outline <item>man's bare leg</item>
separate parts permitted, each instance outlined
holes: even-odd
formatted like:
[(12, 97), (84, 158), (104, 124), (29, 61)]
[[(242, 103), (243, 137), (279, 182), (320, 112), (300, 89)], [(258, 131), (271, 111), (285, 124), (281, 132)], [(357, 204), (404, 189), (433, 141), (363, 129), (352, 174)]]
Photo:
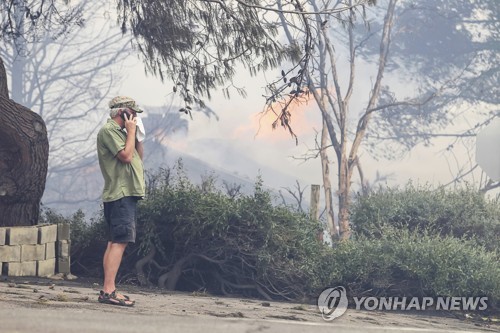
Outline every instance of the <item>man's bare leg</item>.
[[(124, 251), (128, 244), (126, 243), (116, 243), (108, 242), (106, 250), (103, 259), (104, 276), (104, 280), (103, 291), (106, 293), (111, 293), (116, 290), (115, 282), (117, 273), (120, 266)], [(117, 294), (116, 296), (123, 299), (122, 295)]]

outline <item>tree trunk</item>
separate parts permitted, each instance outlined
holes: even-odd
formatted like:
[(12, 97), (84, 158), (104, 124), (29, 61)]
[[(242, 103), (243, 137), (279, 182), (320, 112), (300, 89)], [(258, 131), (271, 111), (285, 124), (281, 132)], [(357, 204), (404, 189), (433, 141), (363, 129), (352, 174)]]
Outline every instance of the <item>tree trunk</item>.
[(342, 158), (339, 164), (339, 214), (338, 218), (340, 238), (341, 240), (345, 240), (349, 239), (351, 235), (351, 231), (349, 219), (350, 197), (350, 193), (351, 177), (352, 173), (347, 160), (345, 157), (345, 151), (343, 155), (342, 153)]
[[(353, 26), (350, 25), (349, 35), (351, 56), (350, 81), (348, 91), (344, 100), (341, 103), (338, 97), (339, 105), (343, 118), (340, 124), (342, 137), (341, 138), (341, 149), (336, 149), (339, 162), (339, 218), (340, 238), (343, 240), (350, 238), (351, 234), (351, 230), (349, 222), (350, 196), (350, 190), (354, 164), (358, 158), (358, 151), (361, 143), (364, 138), (371, 115), (372, 109), (376, 106), (380, 93), (382, 84), (382, 80), (387, 60), (390, 43), (391, 31), (393, 23), (393, 16), (397, 0), (390, 0), (384, 21), (384, 25), (380, 45), (380, 53), (379, 57), (377, 77), (373, 87), (370, 93), (370, 98), (365, 112), (359, 120), (354, 139), (348, 155), (346, 152), (346, 141), (348, 137), (346, 129), (347, 121), (347, 111), (346, 104), (351, 94), (354, 84), (354, 68), (355, 50), (353, 34)], [(339, 80), (335, 78), (334, 82), (338, 84)], [(336, 97), (340, 96), (338, 88)], [(331, 69), (336, 69), (333, 65)], [(353, 17), (350, 18), (352, 23)]]
[(47, 172), (49, 147), (46, 128), (43, 119), (37, 114), (10, 99), (8, 95), (7, 80), (5, 68), (0, 57), (0, 226), (13, 226), (34, 225), (38, 223), (40, 202), (45, 186)]
[(325, 196), (325, 205), (327, 221), (328, 230), (332, 240), (338, 239), (338, 232), (334, 222), (333, 204), (332, 189), (330, 178), (329, 160), (328, 155), (326, 149), (327, 149), (329, 136), (326, 120), (323, 120), (323, 126), (321, 140), (321, 146), (320, 151), (322, 166), (323, 183)]

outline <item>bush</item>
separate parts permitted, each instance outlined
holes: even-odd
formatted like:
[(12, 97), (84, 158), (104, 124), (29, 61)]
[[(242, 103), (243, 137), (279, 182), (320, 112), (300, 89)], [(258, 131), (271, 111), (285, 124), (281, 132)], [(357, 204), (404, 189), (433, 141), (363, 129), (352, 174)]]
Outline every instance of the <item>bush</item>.
[[(404, 189), (391, 189), (381, 190), (369, 197), (361, 197), (353, 204), (352, 221), (355, 236), (352, 240), (335, 244), (332, 249), (317, 241), (319, 225), (290, 207), (274, 205), (271, 194), (263, 190), (262, 180), (257, 180), (253, 194), (245, 195), (228, 189), (229, 195), (218, 190), (214, 177), (206, 178), (201, 185), (194, 185), (184, 175), (180, 165), (175, 175), (170, 169), (162, 170), (148, 178), (147, 200), (140, 201), (136, 244), (128, 247), (118, 277), (119, 281), (163, 288), (191, 291), (199, 290), (219, 294), (234, 294), (272, 299), (314, 299), (327, 286), (343, 285), (350, 289), (351, 295), (402, 296), (488, 296), (493, 303), (500, 299), (498, 236), (499, 214), (498, 203), (488, 201), (470, 189), (455, 191), (433, 190), (408, 186)], [(45, 216), (53, 222), (71, 222), (73, 271), (81, 275), (102, 276), (102, 255), (106, 243), (102, 216), (87, 223), (80, 211), (68, 219), (49, 211)]]
[(471, 187), (457, 190), (433, 189), (429, 187), (415, 187), (410, 183), (405, 188), (381, 189), (365, 197), (358, 197), (351, 210), (351, 224), (355, 236), (353, 241), (341, 244), (334, 250), (329, 260), (332, 265), (336, 264), (336, 269), (331, 272), (330, 282), (349, 284), (354, 293), (370, 290), (375, 293), (397, 296), (405, 295), (420, 296), (488, 296), (493, 303), (500, 299), (500, 270), (499, 266), (500, 222), (500, 204), (496, 201), (489, 201)]
[(472, 241), (446, 236), (432, 235), (426, 232), (419, 233), (402, 230), (386, 228), (381, 237), (369, 239), (363, 236), (355, 240), (338, 244), (325, 259), (331, 269), (327, 285), (344, 285), (349, 287), (354, 295), (363, 293), (370, 289), (372, 295), (388, 296), (488, 296), (492, 302), (500, 300), (500, 270), (498, 253), (489, 251)]
[(298, 298), (310, 293), (309, 287), (316, 281), (317, 257), (323, 245), (317, 241), (318, 223), (310, 221), (306, 215), (293, 212), (286, 207), (273, 205), (271, 195), (262, 189), (262, 182), (258, 179), (253, 195), (228, 196), (216, 188), (214, 179), (208, 179), (200, 186), (193, 185), (180, 173), (174, 178), (169, 170), (164, 170), (149, 180), (148, 198), (140, 204), (138, 224), (138, 244), (141, 256), (136, 257), (137, 264), (127, 269), (138, 269), (139, 283), (157, 285), (162, 288), (188, 290), (206, 289), (212, 293), (239, 294), (269, 298)]
[[(64, 216), (51, 209), (43, 207), (40, 215), (40, 222), (52, 224), (66, 223), (70, 224), (71, 254), (71, 271), (78, 276), (83, 275), (97, 277), (102, 277), (102, 257), (106, 246), (105, 231), (105, 225), (102, 215), (87, 221), (83, 212), (79, 210), (69, 217)], [(102, 249), (97, 252), (96, 249)]]
[(386, 226), (413, 231), (423, 230), (443, 236), (450, 236), (460, 238), (473, 239), (490, 250), (499, 250), (500, 238), (500, 203), (496, 201), (489, 201), (476, 191), (470, 188), (449, 191), (441, 188), (436, 190), (426, 187), (416, 187), (411, 184), (402, 189), (380, 189), (376, 192), (366, 197), (358, 197), (351, 209), (351, 224), (355, 234), (370, 237), (380, 237)]

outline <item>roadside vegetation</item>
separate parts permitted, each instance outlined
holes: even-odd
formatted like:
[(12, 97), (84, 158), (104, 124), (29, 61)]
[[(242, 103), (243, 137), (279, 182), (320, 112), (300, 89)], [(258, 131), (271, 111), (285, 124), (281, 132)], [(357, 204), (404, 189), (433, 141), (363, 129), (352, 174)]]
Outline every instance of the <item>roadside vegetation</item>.
[[(352, 296), (488, 296), (491, 304), (498, 306), (500, 295), (499, 237), (500, 233), (500, 202), (488, 200), (472, 189), (447, 190), (409, 184), (402, 188), (381, 188), (367, 196), (355, 198), (350, 215), (353, 235), (350, 240), (327, 245), (317, 239), (322, 225), (290, 206), (276, 204), (272, 194), (263, 189), (263, 182), (258, 178), (252, 195), (217, 187), (217, 179), (207, 176), (199, 186), (189, 182), (180, 165), (173, 169), (164, 169), (148, 176), (147, 200), (141, 201), (139, 208), (137, 243), (128, 249), (119, 273), (119, 281), (147, 287), (240, 296), (303, 301), (315, 299), (325, 287), (344, 285)], [(105, 247), (103, 216), (87, 221), (80, 211), (66, 218), (46, 209), (43, 215), (44, 222), (69, 222), (71, 226), (73, 274), (100, 278), (102, 253)]]

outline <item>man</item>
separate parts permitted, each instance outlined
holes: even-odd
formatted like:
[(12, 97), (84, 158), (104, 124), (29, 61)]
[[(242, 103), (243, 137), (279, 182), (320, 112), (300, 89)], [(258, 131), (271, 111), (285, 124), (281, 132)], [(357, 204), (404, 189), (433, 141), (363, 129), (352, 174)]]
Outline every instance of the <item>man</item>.
[(127, 296), (120, 294), (116, 291), (115, 280), (125, 249), (129, 243), (134, 243), (136, 235), (136, 209), (137, 201), (145, 196), (144, 172), (142, 159), (143, 155), (143, 144), (136, 139), (137, 119), (136, 115), (142, 111), (133, 99), (123, 96), (118, 96), (109, 101), (110, 113), (110, 118), (100, 130), (97, 136), (97, 145), (99, 164), (104, 180), (103, 198), (104, 206), (104, 214), (107, 225), (108, 235), (107, 247), (103, 257), (104, 279), (103, 287), (97, 300), (102, 303), (126, 306), (133, 306), (135, 302)]

